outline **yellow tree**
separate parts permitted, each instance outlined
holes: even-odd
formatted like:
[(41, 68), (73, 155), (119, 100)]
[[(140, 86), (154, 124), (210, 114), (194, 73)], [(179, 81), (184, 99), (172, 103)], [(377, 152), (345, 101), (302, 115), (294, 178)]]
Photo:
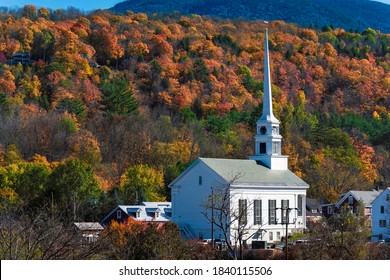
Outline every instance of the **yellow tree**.
[(163, 201), (166, 199), (163, 194), (164, 192), (164, 181), (162, 172), (154, 168), (147, 165), (141, 165), (143, 164), (130, 167), (121, 178), (121, 183), (119, 189), (120, 194), (123, 201), (121, 202), (128, 204), (139, 203), (143, 201)]

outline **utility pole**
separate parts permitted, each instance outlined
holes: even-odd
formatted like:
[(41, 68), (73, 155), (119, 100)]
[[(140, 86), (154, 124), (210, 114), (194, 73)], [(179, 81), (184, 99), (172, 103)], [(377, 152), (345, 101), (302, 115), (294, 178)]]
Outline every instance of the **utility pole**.
[(286, 235), (285, 240), (286, 256), (286, 260), (288, 260), (288, 232), (289, 216), (289, 211), (291, 210), (290, 208), (286, 208)]
[[(288, 225), (290, 224), (289, 220), (289, 214), (291, 210), (297, 210), (297, 208), (292, 208), (286, 207), (288, 208), (275, 208), (277, 209), (281, 209), (283, 214), (283, 209), (285, 212), (285, 223), (286, 227), (285, 244), (285, 257), (287, 261), (288, 259)], [(291, 224), (295, 224), (296, 220), (293, 220), (293, 222)], [(284, 222), (280, 223), (283, 224), (283, 223)]]
[(215, 223), (214, 216), (214, 195), (213, 188), (211, 188), (211, 242), (213, 249), (214, 247), (214, 221)]

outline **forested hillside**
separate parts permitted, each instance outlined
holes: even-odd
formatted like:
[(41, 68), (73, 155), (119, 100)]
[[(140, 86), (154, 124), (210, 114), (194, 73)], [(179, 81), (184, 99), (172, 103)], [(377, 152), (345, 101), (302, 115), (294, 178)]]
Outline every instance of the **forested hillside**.
[[(23, 205), (31, 211), (46, 203), (65, 209), (80, 220), (99, 220), (117, 204), (129, 204), (144, 200), (166, 200), (170, 196), (166, 186), (197, 157), (246, 158), (252, 154), (256, 120), (261, 116), (263, 91), (263, 43), (265, 27), (269, 28), (274, 105), (276, 116), (280, 120), (284, 154), (290, 155), (290, 168), (310, 184), (309, 195), (335, 201), (340, 194), (350, 189), (371, 189), (375, 182), (390, 184), (390, 36), (369, 28), (360, 33), (326, 27), (321, 30), (303, 28), (278, 20), (267, 25), (260, 21), (216, 19), (196, 15), (148, 16), (143, 13), (122, 15), (99, 11), (83, 16), (25, 6), (18, 15), (0, 14), (0, 209)], [(13, 52), (30, 52), (32, 62), (10, 64)]]
[(185, 14), (196, 14), (212, 16), (224, 18), (242, 18), (256, 20), (282, 20), (288, 22), (296, 23), (302, 26), (316, 26), (321, 27), (327, 25), (331, 25), (349, 30), (357, 30), (362, 31), (368, 27), (380, 30), (385, 33), (390, 33), (390, 5), (368, 0), (277, 0), (184, 0), (133, 0), (129, 1), (123, 1), (110, 9), (115, 12), (125, 13), (127, 9), (136, 12), (144, 12), (149, 14), (166, 12), (165, 13), (179, 12)]

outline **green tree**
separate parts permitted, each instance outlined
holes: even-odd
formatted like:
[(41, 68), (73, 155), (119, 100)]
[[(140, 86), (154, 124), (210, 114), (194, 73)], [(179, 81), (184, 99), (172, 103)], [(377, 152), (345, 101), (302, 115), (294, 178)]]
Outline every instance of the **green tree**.
[(72, 114), (75, 114), (79, 120), (85, 119), (86, 115), (86, 110), (85, 106), (83, 102), (77, 99), (67, 97), (63, 99), (58, 103), (57, 108), (60, 111), (67, 111)]
[(109, 115), (118, 115), (122, 117), (126, 117), (130, 114), (138, 111), (138, 103), (133, 95), (133, 90), (129, 89), (129, 85), (125, 78), (117, 76), (110, 80), (104, 81), (100, 89), (102, 90), (103, 96), (102, 104), (105, 112)]
[(82, 220), (86, 219), (87, 220), (97, 215), (96, 208), (104, 194), (100, 188), (97, 180), (91, 167), (86, 163), (77, 159), (68, 159), (55, 168), (48, 178), (44, 186), (45, 192), (45, 200), (51, 204), (55, 204), (62, 211), (66, 212), (68, 216), (73, 216), (74, 220), (80, 219)]
[(29, 163), (23, 163), (19, 164), (12, 164), (6, 167), (3, 172), (0, 171), (4, 175), (1, 179), (3, 187), (10, 187), (15, 190), (21, 200), (22, 205), (26, 206), (32, 209), (39, 206), (42, 202), (43, 191), (44, 191), (43, 187), (50, 173), (50, 171), (47, 166), (43, 164)]
[(164, 201), (165, 197), (162, 195), (164, 192), (164, 181), (162, 172), (154, 168), (147, 165), (136, 165), (129, 168), (126, 172), (122, 177), (121, 182), (119, 189), (122, 200), (122, 203), (129, 204), (139, 203), (143, 201)]

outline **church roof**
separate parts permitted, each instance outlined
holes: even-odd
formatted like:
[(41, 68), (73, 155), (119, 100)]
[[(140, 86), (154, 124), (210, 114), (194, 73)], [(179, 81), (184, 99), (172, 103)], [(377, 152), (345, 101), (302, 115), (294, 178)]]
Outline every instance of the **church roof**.
[(234, 178), (234, 183), (241, 184), (271, 186), (291, 186), (310, 187), (305, 182), (292, 172), (288, 170), (272, 170), (264, 166), (259, 162), (255, 160), (233, 159), (203, 158), (199, 158), (198, 160), (204, 163), (221, 177), (228, 182), (232, 181)]

